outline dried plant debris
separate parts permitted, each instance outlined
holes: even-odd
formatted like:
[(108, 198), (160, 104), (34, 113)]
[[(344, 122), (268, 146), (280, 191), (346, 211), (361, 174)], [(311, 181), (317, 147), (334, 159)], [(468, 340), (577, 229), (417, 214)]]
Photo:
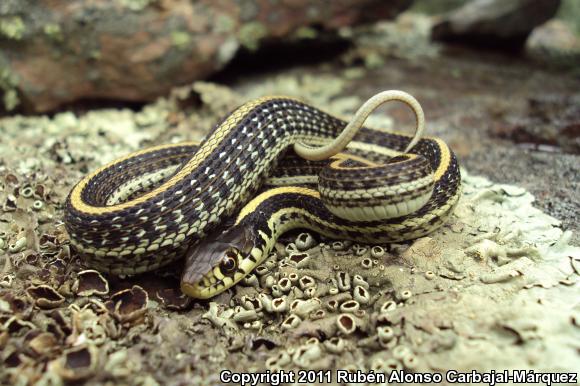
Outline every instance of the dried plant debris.
[(134, 322), (141, 319), (147, 310), (148, 296), (147, 292), (142, 287), (135, 285), (130, 289), (126, 289), (118, 292), (112, 295), (110, 300), (105, 304), (110, 313), (114, 316), (115, 319), (122, 323), (129, 322)]
[(85, 270), (78, 273), (77, 278), (74, 282), (72, 286), (72, 290), (79, 296), (83, 296), (104, 295), (108, 294), (109, 290), (109, 282), (105, 279), (101, 273), (95, 270)]
[(60, 219), (62, 202), (75, 182), (85, 173), (120, 155), (152, 144), (202, 138), (219, 116), (249, 98), (265, 94), (297, 95), (338, 114), (348, 114), (361, 102), (355, 97), (339, 97), (349, 82), (323, 75), (284, 75), (259, 85), (240, 84), (238, 92), (206, 82), (185, 86), (140, 111), (102, 110), (79, 115), (64, 112), (51, 117), (8, 117), (0, 120), (0, 291), (0, 384), (57, 384), (86, 381), (96, 384), (216, 384), (218, 369), (247, 372), (308, 369), (337, 369), (385, 372), (396, 370), (427, 371), (518, 368), (532, 368), (540, 371), (577, 369), (580, 319), (577, 308), (580, 249), (570, 245), (571, 234), (560, 229), (558, 221), (533, 207), (533, 197), (521, 187), (496, 184), (463, 171), (464, 194), (448, 225), (428, 236), (405, 244), (371, 245), (324, 239), (315, 234), (298, 233), (277, 246), (271, 256), (231, 290), (208, 301), (194, 301), (179, 292), (179, 266), (133, 278), (115, 278), (81, 266), (70, 246)]

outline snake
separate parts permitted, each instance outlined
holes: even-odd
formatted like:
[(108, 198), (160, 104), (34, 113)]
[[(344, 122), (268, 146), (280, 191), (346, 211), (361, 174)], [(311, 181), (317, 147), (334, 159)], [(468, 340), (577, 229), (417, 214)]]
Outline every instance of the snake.
[[(461, 178), (456, 155), (441, 138), (423, 136), (424, 113), (416, 99), (403, 91), (389, 90), (375, 95), (362, 105), (349, 122), (292, 97), (272, 96), (255, 99), (245, 103), (224, 117), (201, 142), (188, 142), (160, 145), (137, 151), (115, 160), (86, 175), (72, 188), (65, 202), (63, 221), (73, 249), (86, 265), (113, 275), (127, 276), (155, 270), (179, 259), (185, 260), (180, 285), (182, 293), (198, 299), (210, 298), (234, 286), (269, 256), (281, 234), (297, 228), (314, 231), (325, 237), (374, 244), (396, 243), (419, 238), (436, 230), (449, 218), (461, 195)], [(413, 136), (388, 129), (366, 127), (363, 122), (379, 105), (397, 99), (411, 106), (418, 125)]]

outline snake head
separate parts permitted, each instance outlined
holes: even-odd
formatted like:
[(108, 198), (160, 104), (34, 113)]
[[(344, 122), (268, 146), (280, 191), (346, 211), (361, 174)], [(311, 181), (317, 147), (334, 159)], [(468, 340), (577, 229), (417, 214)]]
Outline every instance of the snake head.
[(189, 248), (186, 254), (186, 261), (181, 280), (181, 291), (189, 296), (200, 299), (207, 299), (234, 285), (246, 275), (253, 267), (250, 256), (254, 243), (254, 235), (249, 227), (241, 226), (235, 226), (224, 232), (215, 232), (209, 235), (200, 242)]

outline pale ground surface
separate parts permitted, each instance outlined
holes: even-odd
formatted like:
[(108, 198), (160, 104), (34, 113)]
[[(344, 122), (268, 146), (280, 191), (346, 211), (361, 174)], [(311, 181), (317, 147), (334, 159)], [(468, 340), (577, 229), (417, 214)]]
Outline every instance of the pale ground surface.
[[(579, 248), (571, 246), (578, 212), (577, 156), (536, 152), (487, 136), (489, 128), (507, 114), (524, 114), (527, 99), (549, 84), (551, 95), (574, 96), (577, 80), (508, 61), (431, 55), (401, 59), (396, 52), (376, 69), (352, 66), (344, 70), (328, 64), (244, 78), (235, 82), (232, 89), (199, 82), (139, 111), (113, 109), (89, 111), (84, 114), (60, 113), (53, 117), (3, 118), (0, 122), (0, 326), (0, 383), (15, 384), (59, 384), (68, 379), (84, 379), (96, 384), (215, 384), (219, 368), (241, 371), (311, 368), (371, 369), (404, 368), (420, 371), (531, 369), (539, 371), (580, 371)], [(127, 280), (108, 278), (108, 289), (96, 274), (84, 273), (66, 244), (60, 206), (73, 184), (87, 172), (127, 152), (154, 144), (202, 138), (219, 117), (246, 99), (268, 94), (288, 94), (302, 97), (332, 113), (348, 115), (367, 97), (380, 90), (399, 87), (417, 96), (426, 110), (430, 134), (443, 136), (459, 154), (464, 170), (464, 195), (448, 226), (409, 245), (395, 245), (383, 252), (360, 246), (317, 245), (307, 250), (308, 258), (296, 264), (282, 245), (276, 259), (265, 263), (264, 274), (208, 302), (190, 303), (177, 294), (178, 265), (161, 275), (151, 274)], [(337, 322), (342, 311), (334, 309), (355, 296), (362, 311), (354, 312), (355, 332), (342, 331)], [(381, 111), (369, 123), (389, 127), (400, 121), (410, 126), (410, 114), (399, 106)], [(316, 285), (287, 292), (271, 285), (293, 273)], [(258, 297), (263, 309), (251, 310)], [(285, 300), (274, 301), (278, 308), (268, 306), (274, 296)], [(481, 173), (507, 184), (496, 184)], [(540, 199), (535, 203), (529, 189)]]

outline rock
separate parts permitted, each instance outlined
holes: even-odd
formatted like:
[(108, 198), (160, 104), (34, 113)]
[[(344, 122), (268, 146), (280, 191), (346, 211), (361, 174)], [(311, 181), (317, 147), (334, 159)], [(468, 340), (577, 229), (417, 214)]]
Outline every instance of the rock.
[(230, 1), (148, 0), (104, 0), (96, 2), (71, 1), (59, 2), (48, 0), (13, 0), (0, 3), (0, 89), (4, 91), (3, 103), (6, 110), (11, 110), (20, 105), (24, 110), (39, 112), (52, 110), (63, 104), (81, 99), (109, 99), (140, 102), (149, 101), (168, 92), (170, 88), (207, 77), (225, 66), (242, 46), (250, 50), (257, 49), (262, 41), (274, 42), (298, 36), (311, 36), (319, 30), (333, 31), (341, 27), (372, 20), (393, 18), (413, 2), (402, 0), (385, 2), (380, 0), (340, 0), (322, 3), (315, 0), (289, 0), (276, 2), (264, 0)]
[(532, 30), (554, 16), (560, 4), (560, 0), (474, 0), (467, 3), (462, 7), (452, 12), (434, 25), (432, 31), (432, 38), (436, 40), (449, 41), (455, 41), (484, 46), (503, 48), (517, 48), (521, 47)]
[(545, 64), (572, 68), (573, 67), (580, 69), (580, 38), (567, 23), (560, 20), (552, 20), (534, 29), (526, 42), (526, 53), (533, 59)]

